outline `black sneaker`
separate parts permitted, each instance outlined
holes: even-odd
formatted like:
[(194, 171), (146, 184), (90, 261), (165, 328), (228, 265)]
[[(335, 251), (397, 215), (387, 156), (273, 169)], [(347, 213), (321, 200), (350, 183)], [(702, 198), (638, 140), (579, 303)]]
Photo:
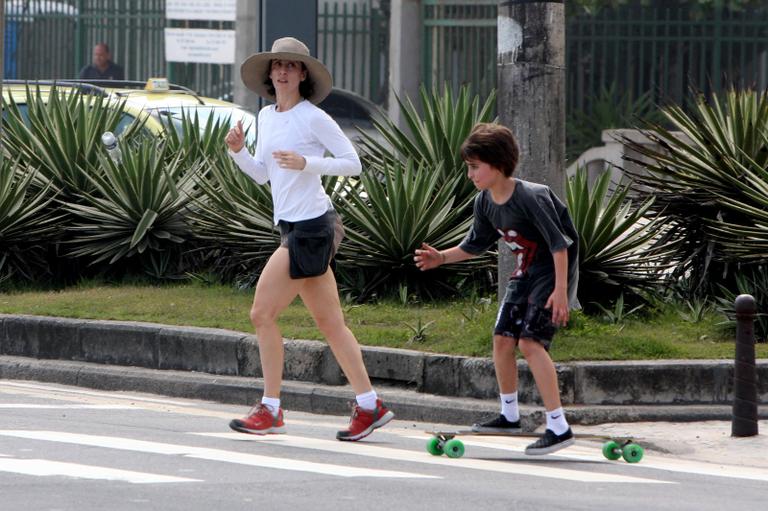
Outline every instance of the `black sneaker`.
[(561, 435), (557, 435), (551, 430), (547, 429), (540, 439), (526, 447), (525, 454), (528, 455), (542, 455), (552, 453), (569, 446), (573, 444), (575, 440), (571, 428)]
[(471, 430), (475, 432), (500, 433), (520, 433), (522, 430), (520, 420), (512, 422), (506, 419), (506, 418), (503, 414), (499, 414), (499, 416), (482, 423), (477, 423), (472, 425)]

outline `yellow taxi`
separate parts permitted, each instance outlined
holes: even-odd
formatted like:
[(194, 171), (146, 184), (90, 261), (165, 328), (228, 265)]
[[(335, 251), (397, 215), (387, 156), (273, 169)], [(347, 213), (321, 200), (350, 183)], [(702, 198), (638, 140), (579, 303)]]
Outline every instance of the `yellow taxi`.
[[(257, 122), (254, 114), (232, 102), (201, 96), (186, 87), (170, 83), (164, 78), (150, 78), (147, 82), (133, 81), (98, 80), (4, 80), (3, 85), (3, 97), (11, 97), (18, 106), (22, 115), (26, 115), (26, 88), (39, 87), (44, 101), (52, 85), (63, 91), (78, 90), (83, 93), (100, 95), (115, 101), (121, 100), (125, 101), (124, 113), (115, 131), (116, 136), (138, 118), (146, 119), (145, 128), (155, 135), (160, 135), (165, 131), (167, 123), (171, 121), (179, 132), (183, 131), (183, 119), (185, 115), (193, 119), (196, 114), (200, 125), (204, 127), (210, 118), (220, 122), (228, 121), (231, 127), (242, 121), (246, 134), (246, 140), (249, 145), (255, 143)], [(328, 97), (318, 105), (337, 121), (344, 133), (355, 143), (360, 143), (360, 132), (365, 132), (380, 143), (386, 143), (374, 125), (374, 121), (382, 122), (386, 117), (374, 103), (350, 91), (333, 88)]]
[(178, 130), (182, 130), (182, 121), (185, 115), (191, 118), (197, 117), (201, 126), (205, 126), (209, 119), (222, 122), (228, 121), (231, 126), (241, 120), (246, 130), (248, 143), (255, 142), (256, 132), (256, 119), (254, 115), (233, 103), (216, 99), (200, 96), (186, 87), (168, 83), (165, 78), (151, 78), (146, 82), (131, 81), (93, 80), (7, 80), (3, 82), (3, 96), (7, 98), (12, 97), (23, 116), (27, 113), (26, 94), (27, 87), (34, 88), (39, 87), (44, 101), (52, 86), (62, 91), (79, 91), (86, 94), (96, 94), (115, 101), (124, 101), (125, 105), (123, 114), (114, 133), (120, 134), (128, 126), (139, 118), (145, 121), (144, 128), (157, 136), (164, 132), (168, 122), (173, 123)]

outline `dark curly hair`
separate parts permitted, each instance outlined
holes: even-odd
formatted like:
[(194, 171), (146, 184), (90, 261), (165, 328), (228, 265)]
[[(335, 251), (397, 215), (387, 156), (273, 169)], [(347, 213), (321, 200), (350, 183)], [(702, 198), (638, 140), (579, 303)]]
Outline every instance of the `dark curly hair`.
[[(315, 93), (315, 84), (311, 77), (305, 64), (301, 61), (302, 71), (306, 71), (306, 79), (301, 82), (300, 81), (299, 90), (300, 95), (304, 98), (309, 98)], [(271, 96), (276, 96), (276, 91), (274, 85), (269, 75), (269, 69), (270, 71), (274, 59), (269, 61), (267, 77), (264, 83), (267, 87), (267, 93)]]

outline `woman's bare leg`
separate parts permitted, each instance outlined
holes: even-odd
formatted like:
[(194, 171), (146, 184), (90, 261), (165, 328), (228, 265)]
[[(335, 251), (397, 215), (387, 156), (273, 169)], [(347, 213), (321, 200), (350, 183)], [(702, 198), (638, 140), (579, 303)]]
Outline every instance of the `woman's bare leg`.
[(283, 374), (284, 358), (283, 338), (277, 324), (278, 315), (297, 297), (306, 279), (291, 279), (289, 272), (289, 253), (286, 247), (279, 247), (271, 256), (261, 274), (257, 283), (252, 306), (250, 312), (250, 319), (256, 331), (258, 340), (260, 358), (264, 380), (264, 397), (279, 398)]
[(334, 273), (330, 269), (321, 276), (307, 279), (305, 284), (300, 291), (300, 296), (313, 316), (318, 327), (326, 339), (334, 355), (345, 375), (349, 381), (356, 395), (362, 394), (373, 390), (364, 364), (360, 347), (357, 340), (351, 330), (346, 326), (341, 307)]

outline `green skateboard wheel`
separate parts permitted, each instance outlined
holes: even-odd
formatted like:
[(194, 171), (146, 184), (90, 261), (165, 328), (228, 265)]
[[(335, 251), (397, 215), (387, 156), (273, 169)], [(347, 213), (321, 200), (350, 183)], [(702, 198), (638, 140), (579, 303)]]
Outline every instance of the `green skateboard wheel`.
[(643, 448), (637, 444), (632, 443), (625, 445), (622, 449), (622, 455), (625, 461), (629, 463), (637, 463), (643, 458), (644, 452)]
[(429, 453), (435, 456), (439, 456), (443, 454), (443, 448), (442, 441), (437, 437), (433, 437), (428, 440), (426, 448)]
[(465, 451), (464, 444), (460, 440), (456, 439), (448, 440), (443, 447), (443, 450), (446, 455), (451, 458), (458, 458), (462, 457)]
[(606, 459), (611, 460), (618, 460), (623, 454), (623, 450), (619, 444), (615, 441), (608, 441), (603, 445), (602, 450), (603, 455)]

